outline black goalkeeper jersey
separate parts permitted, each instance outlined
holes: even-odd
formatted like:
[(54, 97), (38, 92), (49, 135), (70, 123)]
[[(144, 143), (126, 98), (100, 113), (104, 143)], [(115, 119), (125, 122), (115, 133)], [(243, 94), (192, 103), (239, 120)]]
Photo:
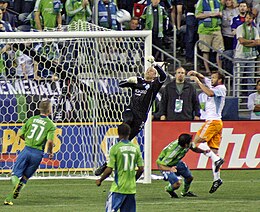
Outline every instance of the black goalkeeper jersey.
[(137, 84), (127, 82), (127, 80), (121, 81), (119, 84), (120, 87), (130, 87), (132, 90), (132, 96), (130, 102), (130, 104), (126, 107), (130, 109), (131, 109), (134, 114), (139, 118), (145, 121), (147, 118), (148, 113), (156, 96), (166, 79), (166, 74), (161, 68), (161, 67), (156, 65), (155, 67), (160, 77), (156, 77), (153, 81), (147, 81), (143, 78), (139, 77), (137, 77)]

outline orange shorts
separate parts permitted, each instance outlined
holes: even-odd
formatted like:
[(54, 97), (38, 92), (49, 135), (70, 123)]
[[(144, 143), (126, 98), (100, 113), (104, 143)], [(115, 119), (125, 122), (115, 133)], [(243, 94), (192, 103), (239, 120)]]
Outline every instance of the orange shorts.
[(210, 120), (206, 121), (197, 133), (197, 134), (200, 138), (205, 139), (207, 143), (210, 148), (219, 149), (221, 138), (222, 140), (222, 132), (223, 124), (222, 120)]

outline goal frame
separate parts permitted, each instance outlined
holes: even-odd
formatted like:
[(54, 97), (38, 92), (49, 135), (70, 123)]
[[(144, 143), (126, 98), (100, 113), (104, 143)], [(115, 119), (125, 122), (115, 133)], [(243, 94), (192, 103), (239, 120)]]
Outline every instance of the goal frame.
[[(78, 31), (70, 32), (20, 32), (4, 33), (0, 33), (0, 40), (3, 39), (51, 39), (53, 38), (58, 39), (75, 38), (73, 39), (80, 38), (116, 38), (139, 37), (143, 37), (145, 40), (144, 52), (145, 58), (152, 54), (152, 32), (149, 30), (145, 30), (143, 31), (92, 31), (76, 32)], [(143, 183), (151, 183), (151, 169), (152, 157), (151, 159), (152, 151), (152, 130), (151, 109), (150, 111), (144, 129), (144, 176)], [(145, 71), (149, 67), (149, 63), (146, 59), (144, 63)]]

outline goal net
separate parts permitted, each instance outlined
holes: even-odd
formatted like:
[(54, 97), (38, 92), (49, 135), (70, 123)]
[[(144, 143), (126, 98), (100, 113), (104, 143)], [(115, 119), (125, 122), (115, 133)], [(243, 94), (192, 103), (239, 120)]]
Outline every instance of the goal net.
[[(38, 104), (41, 99), (48, 98), (53, 102), (53, 113), (51, 118), (57, 125), (54, 150), (55, 155), (53, 160), (49, 160), (46, 153), (34, 177), (92, 177), (94, 170), (105, 162), (110, 148), (117, 140), (116, 126), (122, 122), (122, 113), (125, 106), (129, 103), (131, 92), (127, 89), (118, 88), (119, 81), (134, 75), (141, 76), (148, 65), (145, 59), (151, 52), (151, 37), (150, 32), (146, 31), (133, 32), (129, 31), (106, 31), (85, 23), (84, 27), (85, 32), (63, 32), (1, 33), (0, 37), (2, 54), (0, 60), (0, 121), (1, 125), (0, 132), (0, 174), (2, 179), (9, 177), (18, 153), (24, 148), (24, 142), (17, 137), (17, 131), (29, 117), (39, 114)], [(143, 182), (150, 182), (151, 166), (151, 121), (148, 121), (145, 132), (141, 132), (133, 142), (138, 143), (145, 159), (146, 169)], [(81, 30), (77, 28), (72, 30)]]

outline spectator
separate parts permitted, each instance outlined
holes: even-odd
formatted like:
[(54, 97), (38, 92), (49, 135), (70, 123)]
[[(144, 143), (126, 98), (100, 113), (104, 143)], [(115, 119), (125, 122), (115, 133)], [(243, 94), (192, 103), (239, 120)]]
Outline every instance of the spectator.
[(139, 26), (139, 18), (134, 16), (135, 17), (132, 17), (130, 22), (126, 22), (128, 23), (124, 25), (127, 25), (125, 26), (125, 30), (138, 30)]
[(245, 22), (245, 17), (246, 13), (249, 9), (249, 8), (246, 2), (242, 1), (239, 5), (238, 10), (239, 10), (239, 14), (238, 16), (233, 18), (231, 25), (231, 29), (234, 36), (233, 43), (233, 49), (235, 49), (237, 44), (236, 30), (238, 26), (239, 26)]
[(133, 13), (134, 5), (134, 3), (137, 1), (133, 0), (119, 0), (121, 1), (117, 1), (118, 8), (120, 9), (124, 9), (126, 10), (131, 14)]
[(253, 120), (258, 119), (259, 121), (260, 117), (260, 78), (258, 81), (257, 79), (256, 88), (257, 91), (256, 92), (249, 95), (248, 100), (247, 106), (248, 108), (251, 112), (251, 119)]
[(28, 15), (29, 14), (32, 12), (33, 12), (36, 0), (15, 0), (14, 3), (14, 9), (13, 7), (14, 11), (15, 11), (20, 14), (24, 14), (24, 13)]
[[(0, 79), (3, 78), (8, 77), (9, 73), (6, 73), (6, 62), (8, 55), (5, 53), (10, 49), (10, 45), (8, 44), (1, 43), (0, 46)], [(3, 11), (4, 10), (0, 9), (0, 32), (12, 32), (12, 28), (10, 24), (11, 23), (5, 22), (7, 21), (2, 20), (3, 16)]]
[(245, 88), (249, 95), (253, 91), (254, 89), (253, 83), (254, 84), (255, 83), (253, 78), (255, 72), (254, 63), (251, 61), (255, 61), (258, 53), (256, 47), (258, 45), (260, 45), (259, 34), (257, 28), (252, 24), (254, 19), (254, 16), (252, 12), (247, 12), (245, 18), (245, 22), (237, 28), (236, 32), (237, 38), (237, 44), (234, 57), (236, 62), (236, 67), (240, 66), (240, 76), (243, 76), (244, 79), (242, 79), (243, 83), (246, 84)]
[(196, 90), (192, 84), (185, 79), (186, 70), (181, 67), (176, 70), (175, 76), (175, 80), (174, 80), (166, 85), (163, 93), (160, 105), (160, 109), (161, 115), (160, 119), (163, 120), (199, 120), (200, 114), (200, 107), (197, 95)]
[[(184, 0), (172, 0), (172, 7), (171, 14), (172, 24), (176, 26), (177, 30), (180, 30), (181, 26), (181, 22), (183, 11)], [(176, 16), (176, 12), (177, 14), (177, 19)], [(176, 23), (176, 19), (177, 21), (177, 26)]]
[[(160, 48), (162, 48), (164, 33), (165, 32), (167, 28), (168, 16), (164, 8), (159, 4), (161, 0), (151, 0), (152, 3), (150, 5), (146, 6), (141, 17), (141, 20), (142, 28), (146, 30), (152, 30), (152, 38), (153, 44), (159, 47)], [(158, 58), (160, 58), (159, 52), (154, 48), (152, 49), (153, 53), (152, 53), (155, 58), (155, 60), (160, 61)]]
[(90, 21), (91, 19), (92, 11), (91, 13), (90, 5), (88, 0), (76, 0), (78, 1), (72, 0), (67, 0), (65, 5), (68, 21), (67, 19), (68, 24), (72, 24), (76, 22), (78, 22), (78, 20), (85, 21)]
[(197, 2), (197, 0), (190, 0), (185, 2), (187, 3), (185, 4), (186, 8), (186, 36), (185, 40), (186, 40), (185, 44), (186, 54), (186, 65), (193, 64), (194, 56), (194, 48), (195, 44), (198, 39), (197, 32), (198, 28), (198, 24), (197, 20), (195, 16), (195, 6)]
[(254, 14), (256, 18), (255, 20), (256, 22), (256, 26), (258, 30), (259, 34), (260, 32), (260, 3), (258, 0), (258, 3), (257, 3), (253, 6), (252, 11)]
[(10, 0), (0, 0), (0, 8), (2, 8), (3, 16), (3, 18), (2, 19), (7, 22), (10, 23), (11, 26), (13, 30), (13, 32), (16, 28), (18, 23), (16, 15), (15, 15), (12, 13), (8, 11), (7, 12), (7, 8), (10, 2)]
[[(98, 5), (98, 25), (109, 29), (117, 30), (121, 30), (121, 25), (117, 22), (116, 17), (116, 13), (118, 9), (116, 3), (115, 4), (113, 0), (99, 0)], [(93, 8), (93, 14), (92, 18), (93, 20), (95, 16), (95, 5)], [(94, 24), (94, 19), (93, 21)]]
[(55, 80), (56, 76), (55, 73), (52, 72), (49, 65), (47, 65), (46, 61), (50, 62), (54, 64), (59, 64), (60, 62), (61, 52), (57, 43), (53, 42), (44, 42), (42, 43), (35, 43), (33, 47), (33, 49), (38, 53), (36, 54), (41, 55), (40, 59), (37, 62), (39, 63), (38, 68), (39, 73), (40, 77), (46, 78), (51, 78)]
[(16, 52), (12, 51), (11, 50), (9, 54), (13, 61), (13, 67), (17, 68), (16, 69), (16, 76), (20, 78), (27, 79), (34, 79), (38, 80), (40, 79), (38, 76), (38, 63), (35, 61), (30, 57), (22, 52), (18, 50)]
[(33, 13), (34, 8), (35, 6), (36, 0), (16, 0), (14, 3), (14, 8), (13, 8), (15, 12), (19, 13), (18, 18), (18, 24), (17, 31), (25, 31), (27, 32), (31, 30), (31, 21)]
[[(37, 0), (35, 5), (34, 12), (34, 18), (36, 26), (36, 29), (40, 31), (45, 30), (52, 30), (57, 27), (58, 31), (59, 29), (60, 31), (62, 22), (61, 13), (62, 4), (61, 4), (60, 0), (48, 1), (50, 0)], [(41, 21), (40, 16), (41, 18), (42, 16), (42, 24)]]
[(235, 7), (234, 0), (226, 0), (225, 3), (225, 7), (223, 11), (222, 22), (222, 33), (224, 42), (225, 50), (233, 50), (233, 45), (234, 35), (231, 30), (231, 26), (233, 18), (237, 16), (238, 16), (239, 12), (237, 8)]
[(11, 32), (13, 31), (11, 26), (9, 22), (8, 21), (4, 21), (3, 18), (3, 14), (4, 16), (3, 11), (5, 10), (0, 8), (0, 32)]
[[(220, 0), (207, 1), (205, 0), (199, 0), (196, 7), (196, 11), (195, 14), (197, 19), (199, 19), (199, 24), (198, 28), (199, 40), (201, 40), (205, 42), (212, 47), (221, 51), (224, 51), (224, 47), (223, 38), (221, 32), (221, 25), (222, 9), (223, 7), (220, 1)], [(204, 63), (207, 75), (211, 73), (210, 70), (208, 62), (205, 60), (209, 60), (209, 58), (210, 48), (202, 44), (198, 45), (203, 53)], [(221, 62), (219, 56), (219, 54), (217, 54), (216, 59), (218, 66), (221, 67)]]

